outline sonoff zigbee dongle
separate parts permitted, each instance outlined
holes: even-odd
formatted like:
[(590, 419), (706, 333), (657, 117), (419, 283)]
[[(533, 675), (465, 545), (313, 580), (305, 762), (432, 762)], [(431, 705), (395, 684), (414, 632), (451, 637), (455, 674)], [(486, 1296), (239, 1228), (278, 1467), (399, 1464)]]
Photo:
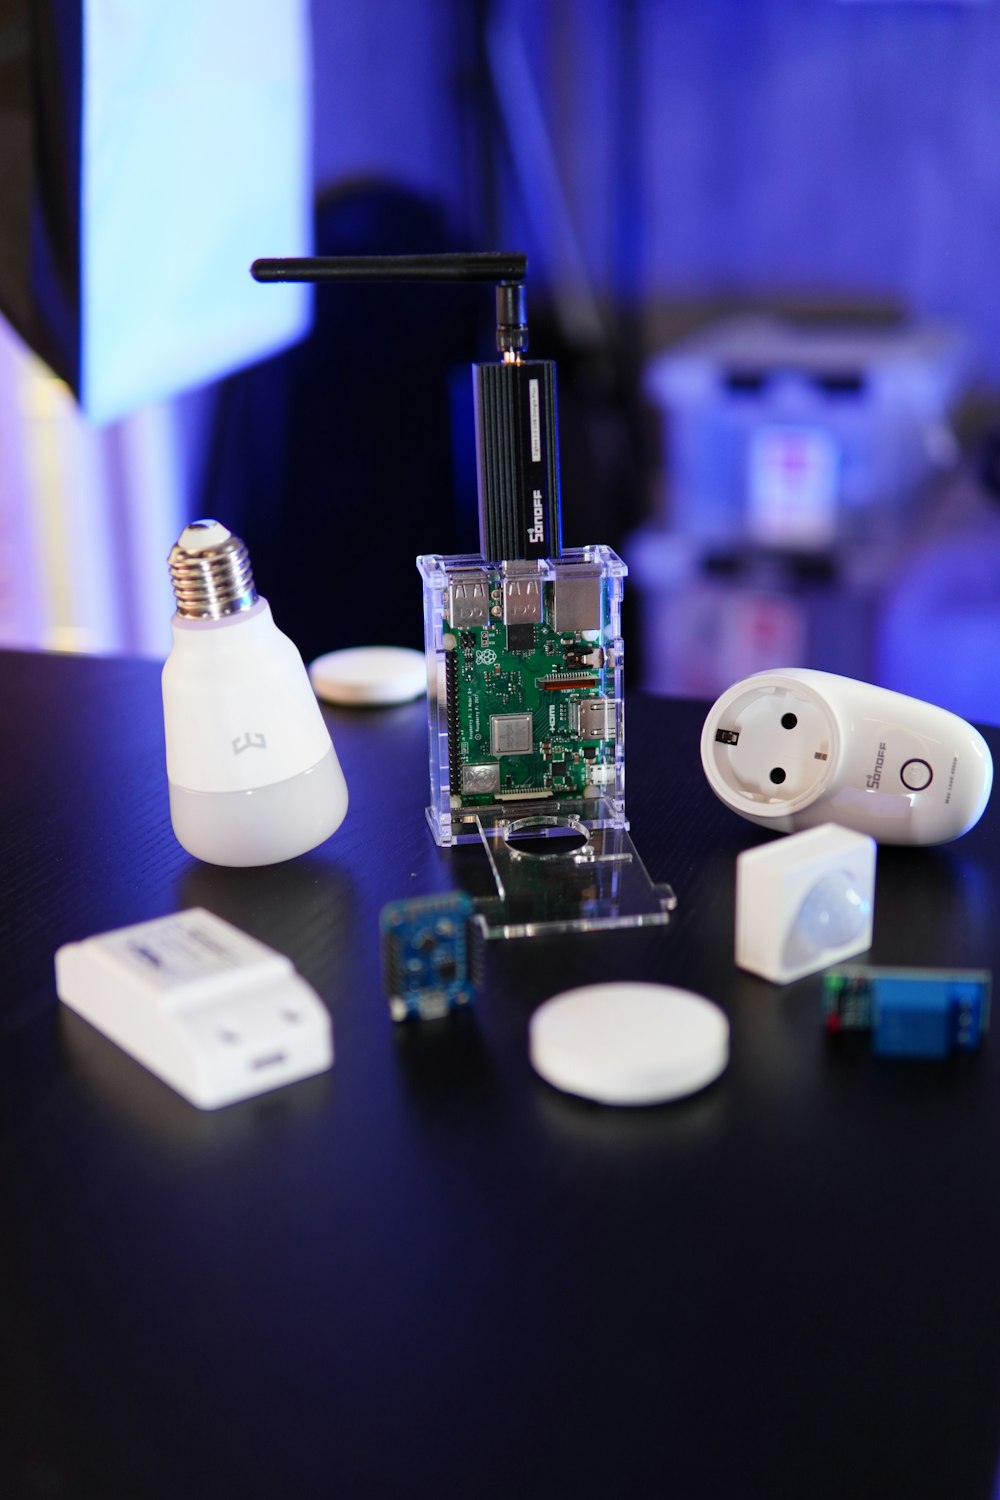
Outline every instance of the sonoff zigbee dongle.
[(566, 548), (562, 544), (555, 366), (552, 361), (529, 359), (524, 280), (528, 262), (523, 254), (481, 253), (255, 261), (251, 273), (260, 281), (486, 282), (495, 285), (497, 360), (473, 365), (479, 504), (480, 551), (459, 556), (421, 555), (416, 562), (422, 578), (428, 687), (430, 790), (427, 820), (439, 846), (480, 843), (486, 851), (495, 891), (476, 899), (476, 920), (487, 939), (667, 923), (677, 902), (669, 885), (652, 883), (628, 832), (624, 798), (623, 652), (621, 610), (625, 563), (606, 545)]
[(477, 281), (495, 284), (497, 360), (473, 365), (481, 552), (458, 556), (423, 555), (417, 560), (424, 587), (425, 641), (429, 680), (431, 789), (428, 822), (439, 845), (478, 841), (492, 831), (526, 823), (543, 835), (554, 829), (625, 830), (621, 603), (625, 564), (608, 546), (562, 548), (555, 363), (529, 358), (525, 292), (526, 258), (523, 254), (469, 254), (255, 260), (251, 273), (260, 281)]
[[(497, 286), (497, 361), (473, 366), (481, 552), (464, 556), (424, 555), (417, 562), (424, 582), (425, 648), (431, 671), (431, 799), (427, 817), (438, 844), (474, 841), (491, 828), (516, 822), (529, 828), (565, 827), (567, 819), (584, 830), (625, 829), (621, 603), (626, 564), (606, 545), (567, 549), (562, 546), (555, 364), (526, 358), (528, 338), (523, 279)], [(523, 256), (512, 269), (524, 274)]]

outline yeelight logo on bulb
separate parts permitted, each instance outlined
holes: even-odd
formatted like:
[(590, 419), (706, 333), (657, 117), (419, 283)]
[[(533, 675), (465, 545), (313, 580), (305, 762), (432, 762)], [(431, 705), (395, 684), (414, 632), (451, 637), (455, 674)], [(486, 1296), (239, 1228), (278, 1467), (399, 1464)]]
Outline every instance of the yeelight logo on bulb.
[(233, 753), (237, 755), (249, 749), (267, 750), (266, 739), (263, 734), (252, 734), (248, 732), (233, 740)]
[(349, 798), (340, 766), (297, 648), (276, 628), (267, 601), (257, 596), (246, 546), (218, 522), (205, 520), (187, 526), (167, 559), (178, 609), (172, 621), (173, 646), (163, 669), (162, 688), (171, 819), (177, 840), (191, 854), (210, 863), (232, 866), (264, 865), (290, 859), (322, 843), (342, 824)]

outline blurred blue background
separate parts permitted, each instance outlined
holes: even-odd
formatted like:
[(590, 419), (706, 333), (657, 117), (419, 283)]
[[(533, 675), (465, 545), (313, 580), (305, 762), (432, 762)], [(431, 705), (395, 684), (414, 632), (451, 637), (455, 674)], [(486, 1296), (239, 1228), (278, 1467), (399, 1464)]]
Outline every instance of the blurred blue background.
[[(863, 676), (1000, 723), (1000, 499), (1000, 173), (1000, 8), (994, 3), (873, 0), (380, 0), (379, 5), (314, 0), (305, 13), (311, 57), (311, 173), (319, 251), (505, 247), (528, 252), (532, 354), (558, 360), (566, 541), (612, 543), (630, 564), (628, 635), (630, 682), (658, 691), (712, 695), (747, 670), (800, 663)], [(364, 640), (419, 640), (420, 612), (413, 553), (476, 545), (468, 360), (491, 355), (491, 297), (325, 291), (318, 296), (313, 331), (300, 346), (99, 426), (87, 422), (8, 329), (0, 343), (0, 641), (63, 648), (165, 652), (168, 608), (159, 579), (165, 552), (190, 514), (212, 512), (245, 535), (278, 620), (306, 654)], [(137, 533), (96, 594), (133, 601), (111, 613), (81, 583), (80, 546), (62, 556), (59, 544), (87, 505), (111, 534)], [(337, 601), (337, 582), (366, 567), (373, 547), (385, 579), (379, 607)], [(261, 242), (261, 256), (298, 248)]]

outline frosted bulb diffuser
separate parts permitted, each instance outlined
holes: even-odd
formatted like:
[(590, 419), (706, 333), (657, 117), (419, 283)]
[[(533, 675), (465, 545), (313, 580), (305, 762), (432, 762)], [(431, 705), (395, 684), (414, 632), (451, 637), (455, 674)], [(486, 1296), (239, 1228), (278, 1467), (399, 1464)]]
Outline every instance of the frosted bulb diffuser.
[(189, 525), (170, 554), (169, 563), (178, 609), (172, 621), (173, 647), (164, 666), (162, 684), (171, 819), (177, 839), (190, 854), (209, 863), (231, 866), (267, 865), (292, 858), (324, 842), (342, 824), (349, 795), (338, 760), (297, 648), (275, 625), (267, 601), (257, 596), (245, 545), (215, 521)]

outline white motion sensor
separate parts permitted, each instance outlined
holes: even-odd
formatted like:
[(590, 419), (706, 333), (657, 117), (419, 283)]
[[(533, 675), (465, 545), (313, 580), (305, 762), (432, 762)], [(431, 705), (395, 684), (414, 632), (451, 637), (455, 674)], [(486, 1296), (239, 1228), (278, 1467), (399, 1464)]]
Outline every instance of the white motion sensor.
[(321, 844), (342, 824), (349, 796), (342, 771), (298, 649), (275, 625), (267, 601), (257, 596), (246, 546), (217, 521), (197, 521), (186, 527), (168, 560), (178, 609), (172, 620), (173, 646), (163, 669), (162, 686), (171, 819), (178, 842), (197, 859), (224, 866), (259, 866), (287, 860)]
[(776, 984), (784, 984), (857, 955), (872, 946), (877, 841), (869, 836), (830, 823), (744, 850), (736, 859), (735, 964)]
[(986, 807), (992, 784), (992, 759), (984, 738), (966, 721), (944, 709), (873, 685), (817, 670), (796, 668), (758, 673), (731, 686), (716, 702), (705, 720), (701, 743), (702, 763), (712, 789), (730, 808), (759, 825), (788, 833), (831, 822), (871, 836), (881, 843), (930, 845), (952, 840), (974, 827)]

